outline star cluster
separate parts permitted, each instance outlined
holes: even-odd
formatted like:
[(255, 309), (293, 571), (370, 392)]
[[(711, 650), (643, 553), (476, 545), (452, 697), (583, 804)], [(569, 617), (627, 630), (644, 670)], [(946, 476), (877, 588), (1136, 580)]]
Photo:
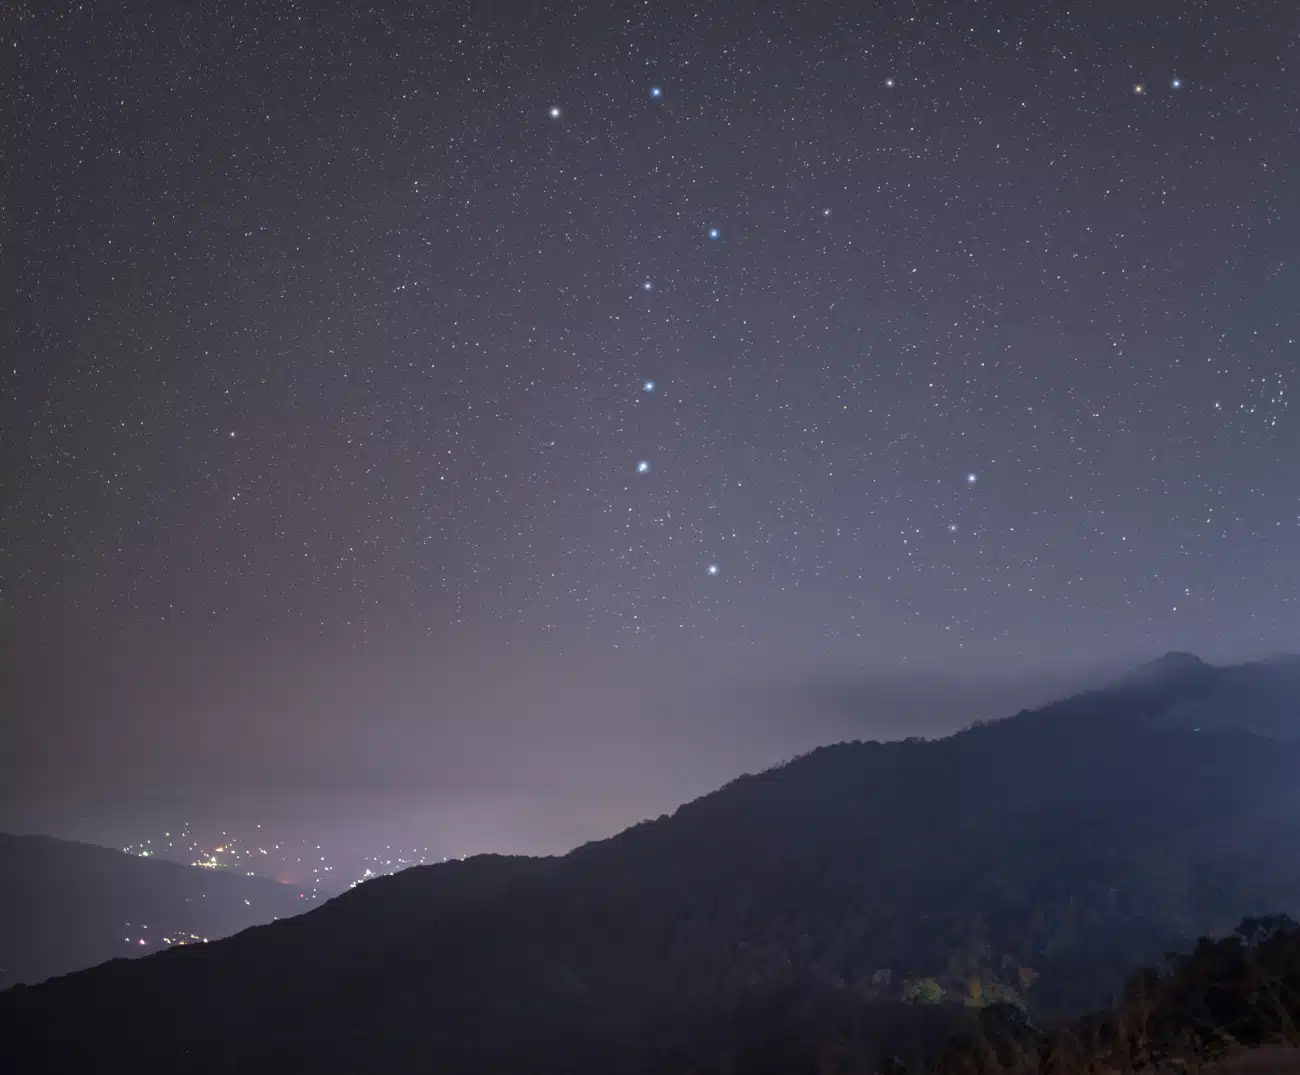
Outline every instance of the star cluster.
[(5, 622), (283, 632), (547, 645), (770, 640), (807, 650), (834, 642), (896, 659), (1072, 659), (1145, 647), (1287, 646), (1300, 628), (1300, 426), (1288, 405), (1300, 367), (1300, 151), (1293, 5), (963, 3), (528, 6), (505, 18), (474, 5), (276, 3), (241, 8), (204, 4), (166, 18), (140, 5), (16, 4), (3, 19), (11, 183), (4, 201), (2, 447), (8, 467), (0, 549)]

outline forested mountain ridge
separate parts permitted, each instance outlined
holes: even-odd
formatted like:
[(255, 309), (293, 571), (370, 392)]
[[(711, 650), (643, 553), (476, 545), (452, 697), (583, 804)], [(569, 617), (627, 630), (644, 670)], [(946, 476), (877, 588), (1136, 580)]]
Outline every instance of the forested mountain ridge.
[[(1300, 910), (1300, 747), (1280, 732), (1296, 725), (1295, 661), (1219, 669), (1180, 657), (1163, 660), (1107, 688), (932, 742), (854, 743), (824, 748), (771, 771), (743, 778), (666, 816), (554, 859), (477, 859), (424, 868), (368, 883), (311, 913), (215, 944), (97, 970), (0, 996), (0, 1035), (30, 1046), (55, 1069), (119, 1056), (141, 1071), (303, 1064), (317, 1071), (654, 1071), (667, 1055), (771, 996), (819, 997), (858, 1018), (883, 1006), (1023, 1004), (1037, 1019), (1086, 1010), (1110, 1000), (1131, 969), (1207, 934), (1224, 934), (1245, 915)], [(86, 1027), (93, 1054), (58, 1032), (70, 1017)], [(1183, 716), (1199, 707), (1217, 719), (1190, 725)], [(123, 1028), (155, 1027), (143, 1042)]]

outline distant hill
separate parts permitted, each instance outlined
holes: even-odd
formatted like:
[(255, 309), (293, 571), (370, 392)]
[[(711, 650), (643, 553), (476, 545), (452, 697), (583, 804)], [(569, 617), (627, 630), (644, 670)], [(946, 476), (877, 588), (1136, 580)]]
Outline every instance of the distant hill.
[[(761, 1048), (742, 1063), (720, 1046), (732, 1028), (833, 1010), (847, 1025), (930, 1043), (954, 1015), (993, 1004), (1025, 1008), (1033, 1019), (1050, 1019), (1108, 1004), (1131, 970), (1208, 934), (1226, 934), (1246, 915), (1300, 911), (1300, 743), (1294, 742), (1300, 679), (1294, 658), (1228, 669), (1177, 656), (1146, 667), (1108, 687), (933, 742), (853, 743), (820, 749), (779, 768), (743, 778), (660, 819), (554, 859), (478, 857), (371, 881), (309, 913), (216, 943), (105, 966), (41, 986), (0, 993), (0, 1034), (52, 1070), (129, 1066), (132, 1071), (509, 1072), (795, 1071)], [(695, 1061), (716, 1045), (731, 1066), (699, 1067)]]
[(1300, 741), (1300, 657), (1282, 654), (1254, 664), (1218, 669), (1185, 654), (1170, 654), (1134, 674), (1152, 688), (1170, 687), (1178, 696), (1149, 714), (1154, 726), (1200, 730), (1232, 728), (1292, 742)]
[(59, 840), (47, 836), (0, 834), (0, 987), (37, 982), (120, 957), (145, 955), (176, 944), (223, 937), (249, 927), (303, 912), (310, 906), (297, 889), (260, 877), (249, 877), (131, 855), (97, 846)]

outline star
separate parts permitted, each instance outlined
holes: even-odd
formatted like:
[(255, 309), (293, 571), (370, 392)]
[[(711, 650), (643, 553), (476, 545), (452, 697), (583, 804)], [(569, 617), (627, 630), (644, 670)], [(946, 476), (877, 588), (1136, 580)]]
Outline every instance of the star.
[(1142, 95), (1146, 92), (1144, 84), (1139, 83), (1134, 86), (1134, 93), (1138, 95)]
[(657, 99), (662, 97), (663, 93), (662, 87), (658, 86), (653, 86), (650, 90), (650, 96)]
[(717, 564), (710, 564), (707, 568), (707, 574), (710, 576), (717, 576), (719, 572), (719, 568)]
[(650, 469), (650, 465), (648, 461), (642, 460), (637, 463), (636, 468), (637, 473), (642, 474), (648, 473)]
[(884, 84), (886, 88), (894, 88), (895, 84), (895, 79), (891, 78), (886, 79)]
[(966, 479), (968, 484), (974, 484), (979, 479), (976, 473), (972, 472), (968, 473)]
[(715, 227), (710, 227), (707, 234), (710, 240), (718, 240), (721, 236), (721, 232), (719, 228)]
[(1180, 89), (1182, 86), (1182, 80), (1176, 77), (1171, 80), (1171, 87), (1174, 89)]
[(549, 111), (549, 114), (552, 119), (558, 119), (561, 115), (561, 109), (557, 106), (552, 106)]
[(642, 385), (642, 391), (648, 393), (653, 393), (656, 389), (656, 382), (653, 380), (645, 380)]
[(652, 281), (647, 280), (642, 283), (642, 289), (646, 291), (650, 291), (653, 289), (653, 285)]

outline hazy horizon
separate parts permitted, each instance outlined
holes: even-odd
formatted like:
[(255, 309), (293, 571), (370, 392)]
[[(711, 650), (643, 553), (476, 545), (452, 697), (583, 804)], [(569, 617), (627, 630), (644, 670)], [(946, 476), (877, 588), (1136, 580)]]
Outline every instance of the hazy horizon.
[[(233, 646), (222, 658), (176, 645), (128, 660), (112, 654), (72, 684), (25, 662), (24, 706), (0, 733), (5, 778), (0, 799), (0, 830), (36, 832), (120, 847), (157, 838), (186, 822), (212, 846), (223, 829), (247, 843), (271, 833), (277, 840), (324, 844), (333, 868), (349, 875), (379, 848), (428, 849), (429, 859), (485, 853), (554, 854), (667, 812), (734, 779), (835, 741), (942, 735), (1102, 684), (1158, 652), (1027, 673), (872, 666), (868, 663), (739, 651), (711, 658), (638, 650), (597, 654), (510, 655), (489, 667), (462, 658), (356, 651), (279, 656)], [(266, 873), (301, 881), (280, 868)]]

